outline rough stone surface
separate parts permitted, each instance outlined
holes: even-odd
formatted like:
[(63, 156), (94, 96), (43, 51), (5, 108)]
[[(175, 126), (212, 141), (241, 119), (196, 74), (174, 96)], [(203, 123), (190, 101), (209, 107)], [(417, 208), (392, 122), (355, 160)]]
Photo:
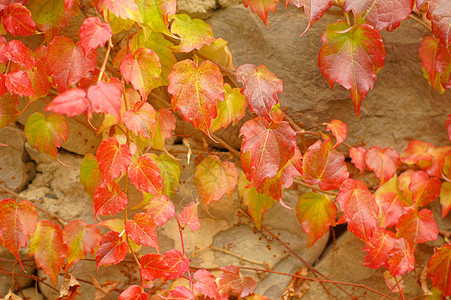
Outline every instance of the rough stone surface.
[(32, 176), (33, 164), (26, 164), (28, 159), (24, 147), (25, 138), (22, 130), (11, 125), (4, 128), (0, 129), (0, 143), (8, 146), (0, 146), (0, 184), (5, 186), (14, 191), (20, 191), (28, 182), (31, 176)]
[[(18, 264), (2, 261), (0, 261), (0, 268), (9, 272), (13, 272), (20, 275), (15, 277), (14, 283), (12, 276), (8, 274), (0, 274), (0, 299), (8, 293), (9, 289), (13, 291), (20, 288), (25, 288), (30, 286), (34, 283), (33, 279), (24, 276), (20, 276), (25, 274), (21, 268)], [(15, 257), (5, 248), (0, 247), (0, 257), (5, 259), (9, 259), (15, 261)], [(24, 266), (27, 274), (31, 274), (35, 271), (35, 267), (33, 263), (27, 262)], [(20, 250), (20, 255), (22, 260), (27, 259), (27, 255), (28, 249), (24, 248)]]
[(33, 287), (29, 287), (31, 288), (24, 289), (20, 292), (19, 293), (19, 297), (20, 295), (23, 299), (24, 300), (44, 300), (44, 296), (41, 293), (37, 292), (35, 288)]
[[(350, 93), (339, 85), (333, 91), (322, 76), (317, 64), (317, 58), (322, 43), (320, 37), (327, 25), (343, 17), (342, 11), (335, 9), (327, 12), (323, 18), (313, 25), (303, 37), (299, 37), (309, 23), (302, 10), (290, 5), (287, 10), (283, 5), (279, 5), (277, 13), (269, 15), (268, 21), (269, 29), (265, 26), (258, 16), (242, 6), (234, 6), (217, 11), (207, 22), (212, 25), (216, 37), (221, 37), (228, 41), (228, 45), (232, 53), (236, 67), (246, 63), (266, 66), (284, 82), (284, 91), (279, 96), (282, 106), (288, 106), (288, 110), (298, 122), (304, 123), (307, 130), (326, 130), (322, 123), (335, 119), (340, 119), (348, 125), (348, 143), (354, 144), (361, 135), (369, 145), (377, 144), (383, 147), (389, 146), (399, 150), (403, 150), (409, 140), (418, 139), (440, 145), (448, 145), (445, 127), (451, 101), (451, 90), (439, 95), (422, 76), (421, 63), (418, 57), (418, 50), (421, 40), (429, 34), (424, 28), (412, 21), (407, 20), (393, 32), (382, 32), (386, 49), (386, 65), (379, 73), (374, 88), (365, 99), (362, 106), (360, 119), (356, 117), (350, 98)], [(238, 130), (234, 136), (238, 139)], [(301, 112), (303, 117), (296, 117)]]
[(190, 15), (191, 17), (205, 19), (209, 17), (213, 14), (213, 11), (216, 7), (216, 0), (178, 0), (177, 3), (177, 7), (178, 13), (185, 13)]
[(220, 6), (224, 8), (227, 7), (233, 6), (236, 5), (238, 5), (243, 2), (240, 0), (219, 0), (218, 2)]

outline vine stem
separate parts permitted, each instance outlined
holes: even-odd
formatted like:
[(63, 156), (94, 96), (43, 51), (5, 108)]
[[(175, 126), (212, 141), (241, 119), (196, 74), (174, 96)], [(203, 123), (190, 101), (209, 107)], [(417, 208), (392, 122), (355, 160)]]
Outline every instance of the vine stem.
[(415, 21), (424, 27), (429, 31), (432, 32), (432, 29), (430, 25), (429, 25), (425, 22), (416, 16), (415, 14), (411, 13), (412, 14), (408, 14), (410, 15), (407, 17)]
[(316, 187), (312, 185), (308, 184), (303, 181), (302, 181), (299, 179), (294, 178), (293, 181), (295, 183), (302, 186), (309, 188), (313, 190), (319, 191), (319, 192), (333, 196), (337, 196), (338, 194), (339, 193), (328, 191), (324, 191), (319, 188)]
[(104, 60), (98, 77), (97, 82), (101, 82), (100, 81), (102, 78), (105, 71), (106, 65), (108, 60), (109, 54), (111, 50), (112, 44), (111, 37), (108, 42), (108, 45)]
[(17, 274), (10, 272), (7, 271), (0, 268), (0, 273), (16, 276), (18, 276), (30, 278), (34, 280), (34, 281), (38, 281), (41, 282), (50, 288), (56, 291), (57, 292), (59, 292), (59, 290), (44, 281), (46, 279), (42, 279), (34, 275), (21, 274)]
[[(55, 214), (50, 212), (47, 210), (34, 203), (33, 203), (36, 208), (37, 209), (45, 213), (53, 218), (57, 220), (61, 223), (61, 221), (68, 223), (71, 221)], [(1, 185), (0, 184), (0, 189), (1, 189), (6, 192), (17, 198), (22, 200), (26, 200), (31, 202), (33, 202), (19, 195), (13, 191)]]
[(263, 262), (258, 261), (250, 259), (232, 252), (225, 249), (218, 248), (210, 245), (210, 246), (206, 247), (208, 248), (217, 251), (223, 252), (223, 253), (231, 255), (236, 257), (240, 259), (241, 260), (249, 262), (253, 264), (257, 264), (260, 265), (265, 266), (265, 263)]
[[(179, 230), (181, 241), (182, 253), (185, 258), (186, 256), (185, 248), (184, 244), (183, 231), (182, 225), (180, 222), (179, 218), (176, 213), (175, 216), (175, 218), (177, 222)], [(190, 270), (188, 270), (188, 274), (190, 286), (191, 291), (194, 295), (193, 285), (192, 281), (191, 274)]]

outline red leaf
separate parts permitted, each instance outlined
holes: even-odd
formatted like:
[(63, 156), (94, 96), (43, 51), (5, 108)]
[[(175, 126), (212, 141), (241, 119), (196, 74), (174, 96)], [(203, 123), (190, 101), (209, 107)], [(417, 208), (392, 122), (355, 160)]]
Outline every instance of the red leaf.
[(24, 67), (28, 69), (33, 69), (37, 62), (35, 60), (30, 54), (31, 50), (24, 45), (21, 41), (17, 40), (10, 40), (12, 41), (8, 42), (6, 47), (7, 49), (5, 55), (7, 59), (13, 61), (11, 62), (17, 63)]
[(444, 43), (447, 49), (451, 44), (451, 33), (450, 29), (451, 25), (451, 13), (450, 15), (451, 7), (451, 2), (444, 0), (431, 0), (427, 2), (428, 6), (427, 19), (431, 20), (432, 30), (435, 35)]
[(121, 74), (126, 82), (131, 83), (136, 90), (138, 90), (143, 100), (146, 100), (151, 90), (158, 86), (158, 79), (161, 73), (161, 65), (159, 57), (153, 50), (146, 48), (140, 48), (135, 51), (134, 55), (130, 54), (124, 57), (119, 68)]
[(378, 269), (383, 266), (387, 266), (390, 257), (390, 253), (395, 246), (396, 238), (394, 233), (383, 228), (378, 228), (373, 232), (373, 236), (369, 242), (364, 246), (363, 251), (369, 251), (365, 257), (363, 264), (368, 267)]
[(108, 23), (102, 23), (99, 18), (95, 17), (90, 17), (85, 19), (82, 24), (79, 31), (80, 41), (81, 46), (83, 49), (86, 55), (90, 50), (95, 49), (99, 46), (104, 46), (106, 42), (110, 39), (112, 35), (112, 31)]
[(137, 22), (141, 22), (142, 20), (139, 14), (138, 7), (134, 0), (101, 0), (97, 3), (99, 7), (104, 7), (111, 11), (115, 15), (125, 20), (130, 19)]
[(153, 194), (154, 195), (160, 195), (162, 190), (162, 181), (161, 177), (160, 172), (156, 163), (149, 154), (144, 154), (138, 158), (137, 163), (131, 164), (128, 170), (128, 175), (132, 184), (140, 191)]
[(185, 121), (192, 123), (194, 127), (203, 131), (210, 136), (209, 128), (211, 122), (217, 115), (216, 104), (218, 100), (224, 101), (225, 93), (223, 85), (223, 79), (218, 67), (210, 61), (204, 61), (199, 67), (191, 60), (185, 60), (175, 64), (171, 72), (168, 76), (169, 81), (168, 92), (173, 95), (171, 101), (173, 111), (181, 111)]
[(437, 177), (430, 178), (426, 173), (422, 171), (418, 171), (413, 174), (411, 178), (411, 183), (410, 181), (409, 189), (413, 194), (412, 200), (415, 204), (415, 207), (418, 208), (426, 206), (430, 202), (435, 200), (439, 196), (441, 187), (441, 182)]
[(125, 290), (120, 294), (118, 300), (147, 300), (149, 299), (149, 295), (143, 291), (142, 287), (137, 285), (131, 285)]
[(256, 113), (260, 117), (270, 121), (278, 123), (271, 115), (271, 110), (273, 106), (279, 103), (277, 95), (278, 92), (282, 93), (283, 89), (283, 82), (279, 79), (263, 65), (257, 66), (250, 64), (246, 64), (237, 68), (236, 73), (236, 77), (239, 82), (243, 83), (243, 88), (241, 89), (241, 93), (247, 96), (247, 100), (250, 110)]
[(398, 179), (396, 175), (388, 181), (379, 187), (374, 195), (377, 203), (379, 207), (379, 227), (389, 227), (393, 226), (397, 224), (399, 219), (404, 212), (404, 209), (402, 203), (402, 196), (398, 188)]
[(445, 218), (451, 209), (451, 182), (444, 182), (441, 187), (440, 196), (440, 203), (442, 207), (442, 218)]
[(432, 211), (423, 208), (420, 212), (414, 208), (409, 208), (401, 217), (398, 222), (396, 226), (397, 233), (397, 237), (401, 237), (406, 239), (409, 244), (410, 248), (414, 251), (417, 244), (437, 239), (438, 233), (438, 229), (436, 224), (434, 220)]
[(163, 260), (167, 263), (168, 267), (168, 274), (166, 275), (166, 279), (168, 280), (182, 277), (183, 274), (189, 270), (189, 269), (190, 262), (179, 250), (173, 249), (163, 254)]
[[(325, 11), (333, 5), (334, 1), (332, 0), (292, 0), (294, 5), (299, 8), (304, 7), (304, 13), (309, 18), (309, 22), (307, 27), (301, 35), (301, 38), (305, 34), (312, 25), (324, 15)], [(287, 6), (291, 0), (284, 0)]]
[(220, 290), (225, 289), (237, 294), (239, 294), (239, 297), (245, 297), (248, 295), (253, 293), (255, 289), (257, 284), (252, 277), (240, 277), (239, 268), (235, 266), (227, 266), (219, 268), (223, 272), (220, 277), (218, 286)]
[(257, 13), (257, 14), (262, 20), (267, 27), (267, 18), (270, 10), (274, 13), (276, 12), (277, 6), (279, 0), (243, 0), (243, 4), (246, 8), (248, 7), (250, 8), (252, 12)]
[(344, 20), (337, 23), (331, 24), (326, 27), (326, 31), (321, 36), (323, 43), (319, 53), (318, 64), (321, 69), (322, 74), (333, 89), (335, 81), (340, 84), (345, 88), (351, 91), (351, 96), (355, 112), (359, 117), (361, 104), (368, 91), (373, 88), (377, 73), (384, 66), (385, 52), (385, 48), (381, 37), (378, 32), (369, 25), (365, 24), (358, 24), (350, 28)]
[(414, 262), (415, 264), (415, 258), (411, 248), (406, 240), (402, 238), (396, 240), (394, 248), (390, 254), (393, 256), (389, 259), (387, 268), (392, 276), (396, 276), (404, 274), (404, 273), (413, 271), (415, 267)]
[(129, 110), (125, 112), (123, 120), (127, 128), (132, 131), (136, 135), (140, 135), (144, 138), (149, 138), (155, 134), (157, 127), (156, 112), (152, 105), (151, 105), (145, 101), (135, 103), (134, 110)]
[(63, 234), (64, 242), (68, 248), (66, 257), (67, 263), (66, 269), (76, 263), (81, 259), (85, 259), (88, 252), (92, 254), (96, 251), (99, 246), (101, 238), (102, 238), (101, 233), (97, 226), (91, 224), (87, 226), (84, 221), (80, 220), (75, 220), (65, 225)]
[(60, 114), (65, 114), (70, 117), (76, 116), (81, 114), (88, 110), (91, 105), (86, 97), (86, 93), (83, 89), (73, 88), (73, 89), (67, 90), (53, 99), (52, 102), (47, 105), (44, 111), (51, 111)]
[(331, 143), (326, 141), (317, 141), (316, 143), (310, 146), (304, 154), (303, 161), (303, 173), (305, 182), (313, 185), (317, 184), (323, 190), (328, 190), (337, 189), (349, 176), (349, 174), (344, 159), (344, 155), (334, 150), (331, 150)]
[(429, 261), (427, 265), (427, 275), (432, 281), (432, 286), (436, 287), (442, 292), (445, 297), (451, 295), (451, 246), (449, 243), (443, 245), (439, 248), (434, 248), (434, 253)]
[(181, 223), (186, 226), (190, 226), (189, 227), (192, 231), (196, 231), (200, 228), (200, 224), (198, 216), (198, 204), (197, 204), (192, 201), (191, 200), (190, 204), (186, 205), (182, 211), (180, 215), (180, 223)]
[(60, 93), (61, 93), (69, 89), (71, 85), (76, 84), (88, 71), (87, 60), (81, 47), (74, 45), (73, 41), (67, 37), (63, 36), (59, 36), (54, 38), (50, 44), (47, 56), (47, 73), (52, 77), (53, 83)]
[(125, 225), (125, 230), (128, 237), (134, 242), (138, 245), (144, 244), (143, 245), (152, 247), (158, 249), (159, 247), (156, 229), (156, 225), (154, 221), (149, 214), (145, 213), (139, 213), (134, 216), (133, 220), (128, 220)]
[(2, 21), (4, 26), (5, 30), (13, 36), (13, 37), (17, 35), (21, 36), (25, 36), (32, 35), (36, 32), (35, 23), (31, 17), (31, 13), (26, 7), (19, 3), (12, 3), (6, 10)]
[(87, 93), (87, 97), (92, 105), (92, 109), (96, 112), (100, 112), (109, 113), (113, 115), (118, 121), (121, 120), (121, 107), (122, 87), (120, 88), (115, 84), (117, 83), (101, 81), (94, 85), (88, 88)]
[(449, 115), (446, 123), (447, 133), (448, 131), (448, 137), (451, 142), (451, 115)]
[(108, 139), (103, 141), (97, 150), (96, 158), (99, 164), (99, 168), (107, 182), (111, 182), (112, 180), (121, 176), (123, 172), (126, 172), (128, 168), (131, 161), (132, 155), (130, 151), (129, 146), (125, 144), (121, 145), (119, 143), (114, 137)]
[(328, 123), (323, 123), (323, 125), (327, 125), (327, 131), (331, 131), (333, 135), (334, 135), (336, 139), (336, 144), (331, 148), (335, 148), (339, 145), (346, 139), (347, 133), (347, 126), (344, 122), (340, 120), (335, 119)]
[(34, 96), (34, 92), (33, 87), (31, 81), (28, 76), (24, 71), (20, 70), (17, 70), (6, 74), (5, 83), (6, 86), (10, 92), (19, 95), (23, 97), (30, 96)]
[(361, 174), (365, 169), (366, 168), (365, 157), (366, 149), (362, 147), (357, 147), (359, 148), (352, 147), (349, 151), (352, 163), (356, 166), (355, 167), (359, 169)]
[(245, 123), (241, 128), (240, 135), (243, 139), (241, 147), (241, 154), (242, 168), (248, 180), (256, 184), (260, 183), (266, 178), (274, 178), (282, 167), (286, 165), (290, 159), (294, 156), (296, 145), (296, 134), (287, 122), (284, 121), (279, 124), (271, 124), (264, 119), (259, 118), (255, 118)]
[(297, 217), (304, 230), (309, 236), (309, 243), (308, 247), (310, 247), (320, 238), (329, 231), (329, 226), (335, 226), (335, 222), (337, 213), (337, 209), (333, 201), (326, 195), (311, 192), (302, 195), (298, 200), (296, 207)]
[(62, 267), (64, 266), (64, 260), (67, 251), (67, 247), (64, 243), (63, 238), (63, 231), (59, 225), (55, 225), (51, 222), (47, 220), (43, 220), (39, 222), (33, 235), (30, 239), (29, 255), (34, 255), (36, 265), (44, 271), (50, 278), (53, 284), (56, 285), (58, 276)]
[(7, 248), (16, 258), (21, 266), (23, 268), (19, 253), (19, 248), (27, 245), (29, 237), (33, 234), (39, 217), (33, 204), (26, 200), (22, 201), (19, 203), (12, 199), (9, 198), (0, 200), (0, 220), (3, 220), (0, 223), (0, 241), (2, 246)]
[(187, 287), (183, 286), (176, 286), (174, 289), (169, 291), (170, 295), (167, 299), (170, 300), (190, 300), (194, 299), (194, 295), (192, 293)]
[(392, 31), (400, 25), (401, 21), (407, 18), (412, 11), (414, 0), (387, 0), (383, 1), (371, 0), (345, 0), (343, 4), (343, 11), (346, 13), (352, 10), (356, 18), (363, 19), (365, 23), (372, 25), (378, 32), (385, 28), (389, 31)]
[(379, 178), (381, 183), (383, 183), (390, 179), (395, 174), (398, 167), (400, 163), (399, 155), (397, 151), (388, 147), (381, 149), (382, 148), (374, 144), (365, 154), (365, 161), (367, 166), (369, 170), (373, 171), (377, 178)]
[[(451, 63), (448, 52), (446, 48), (442, 42), (437, 38), (433, 36), (426, 36), (422, 41), (419, 48), (419, 56), (422, 61), (422, 66), (423, 76), (428, 80), (430, 85), (440, 93), (444, 93), (446, 87), (442, 84), (442, 80), (447, 81), (445, 76), (441, 73), (444, 65), (447, 65)], [(437, 70), (439, 65), (441, 67), (441, 71)]]
[(158, 197), (154, 197), (149, 204), (144, 207), (144, 209), (151, 217), (155, 222), (158, 227), (160, 227), (175, 215), (175, 208), (173, 204), (167, 197), (164, 196), (159, 198)]
[(94, 196), (94, 206), (95, 216), (102, 215), (114, 215), (122, 211), (127, 206), (128, 202), (127, 196), (120, 188), (119, 184), (114, 181), (110, 183), (104, 183), (99, 186), (96, 190)]
[(340, 188), (339, 193), (337, 197), (337, 201), (340, 205), (341, 209), (344, 213), (338, 222), (341, 223), (344, 221), (348, 222), (348, 230), (365, 242), (367, 242), (372, 238), (374, 229), (378, 227), (378, 215), (379, 209), (373, 195), (369, 191), (365, 184), (358, 180), (351, 179), (347, 179)]
[(195, 289), (207, 297), (209, 297), (212, 299), (218, 299), (220, 298), (219, 293), (218, 286), (212, 273), (206, 270), (202, 269), (200, 269), (194, 273), (194, 281), (195, 279), (194, 285), (193, 285)]
[(194, 174), (194, 183), (198, 190), (202, 200), (207, 205), (214, 201), (218, 201), (226, 194), (231, 196), (235, 189), (238, 177), (238, 172), (234, 164), (228, 161), (222, 162), (216, 155), (209, 155), (198, 165)]
[(124, 260), (128, 252), (129, 248), (127, 242), (122, 242), (121, 236), (119, 238), (119, 233), (114, 231), (108, 231), (102, 238), (100, 242), (100, 246), (96, 253), (96, 258), (97, 270), (99, 266), (106, 265), (117, 264)]
[(169, 267), (167, 262), (163, 258), (161, 255), (153, 254), (146, 254), (140, 258), (140, 263), (142, 267), (140, 270), (141, 276), (146, 280), (153, 281), (159, 278), (165, 278), (168, 274)]

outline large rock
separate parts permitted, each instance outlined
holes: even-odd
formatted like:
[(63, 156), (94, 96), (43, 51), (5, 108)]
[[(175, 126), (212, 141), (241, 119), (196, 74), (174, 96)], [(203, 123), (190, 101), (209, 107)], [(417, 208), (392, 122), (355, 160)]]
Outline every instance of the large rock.
[[(247, 63), (266, 66), (284, 82), (284, 92), (279, 96), (282, 106), (288, 106), (288, 110), (298, 122), (304, 123), (307, 130), (326, 130), (322, 123), (335, 119), (343, 120), (348, 126), (348, 142), (353, 145), (361, 135), (369, 145), (377, 144), (383, 147), (388, 146), (402, 150), (411, 139), (419, 139), (439, 145), (448, 144), (445, 127), (451, 101), (451, 92), (447, 91), (443, 95), (439, 95), (422, 76), (421, 62), (418, 56), (418, 50), (421, 40), (430, 33), (418, 24), (410, 20), (404, 21), (400, 27), (393, 32), (382, 32), (386, 49), (386, 65), (379, 73), (374, 88), (363, 101), (360, 120), (355, 115), (348, 91), (338, 85), (332, 90), (322, 76), (317, 64), (318, 53), (322, 44), (320, 37), (327, 25), (344, 18), (341, 10), (335, 8), (327, 12), (303, 37), (299, 36), (307, 26), (308, 21), (302, 10), (291, 5), (287, 10), (283, 5), (279, 5), (277, 13), (269, 15), (267, 29), (258, 16), (242, 6), (228, 7), (217, 12), (207, 22), (212, 25), (216, 36), (226, 39), (233, 55), (235, 67)], [(238, 130), (234, 135), (238, 140)], [(303, 117), (296, 117), (301, 112)]]

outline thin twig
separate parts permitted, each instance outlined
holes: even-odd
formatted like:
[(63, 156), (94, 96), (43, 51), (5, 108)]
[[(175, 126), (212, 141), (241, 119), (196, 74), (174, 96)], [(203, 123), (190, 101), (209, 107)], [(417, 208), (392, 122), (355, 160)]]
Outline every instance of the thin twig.
[(10, 275), (25, 277), (33, 279), (34, 281), (38, 281), (42, 283), (52, 289), (58, 292), (59, 292), (59, 290), (44, 281), (46, 279), (42, 279), (34, 275), (20, 274), (9, 272), (0, 268), (0, 273), (2, 273)]
[(293, 182), (297, 184), (311, 189), (326, 194), (333, 196), (337, 196), (338, 194), (338, 193), (330, 191), (324, 191), (319, 188), (312, 185), (306, 183), (300, 180), (300, 179), (295, 178), (294, 177)]
[(250, 259), (232, 252), (225, 249), (218, 248), (210, 245), (210, 246), (206, 248), (208, 248), (228, 254), (236, 257), (240, 259), (241, 260), (249, 262), (253, 264), (257, 264), (260, 265), (265, 266), (267, 265), (263, 262), (258, 261)]
[(228, 150), (235, 156), (239, 158), (240, 158), (240, 152), (238, 151), (225, 141), (221, 138), (216, 135), (212, 134), (211, 133), (212, 138), (216, 140), (217, 141)]
[[(186, 257), (186, 255), (184, 243), (183, 233), (182, 224), (181, 224), (179, 219), (176, 213), (175, 216), (179, 229), (180, 236), (181, 240), (182, 252), (183, 256)], [(189, 281), (190, 285), (190, 289), (193, 294), (194, 294), (192, 278), (191, 277), (191, 272), (188, 270)]]
[(99, 74), (97, 82), (101, 82), (100, 81), (102, 78), (105, 71), (106, 65), (108, 60), (109, 54), (111, 50), (112, 44), (111, 37), (108, 42), (108, 45), (104, 60)]
[(415, 21), (424, 27), (429, 31), (432, 32), (432, 29), (430, 25), (429, 25), (419, 18), (413, 13), (412, 13), (410, 14), (409, 14), (408, 18), (409, 18)]

